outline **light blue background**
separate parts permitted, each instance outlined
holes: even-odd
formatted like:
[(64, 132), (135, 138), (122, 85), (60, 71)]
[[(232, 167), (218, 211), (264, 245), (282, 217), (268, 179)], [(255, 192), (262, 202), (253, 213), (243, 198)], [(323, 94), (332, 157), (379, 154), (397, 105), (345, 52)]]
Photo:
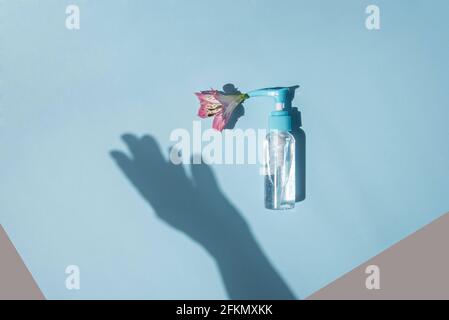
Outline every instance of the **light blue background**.
[[(154, 135), (165, 149), (170, 145), (169, 134), (175, 128), (191, 128), (198, 104), (193, 92), (233, 82), (243, 91), (268, 86), (301, 84), (294, 103), (301, 108), (307, 140), (307, 198), (290, 214), (271, 214), (263, 208), (263, 185), (256, 166), (213, 166), (221, 187), (249, 223), (263, 250), (298, 297), (305, 297), (449, 210), (449, 131), (449, 80), (448, 1), (209, 1), (149, 1), (75, 0), (19, 1), (1, 1), (0, 220), (47, 298), (227, 298), (217, 267), (205, 251), (182, 234), (159, 221), (107, 154), (112, 149), (125, 149), (119, 135), (128, 132)], [(237, 123), (238, 128), (264, 128), (272, 102), (257, 99), (246, 103), (246, 116)], [(366, 5), (374, 3), (381, 8), (381, 31), (369, 31), (364, 27)], [(81, 10), (81, 31), (70, 31), (65, 28), (65, 6), (78, 3)], [(77, 264), (81, 269), (81, 291), (69, 291), (64, 287), (66, 265)], [(203, 128), (208, 128), (211, 122), (203, 121)]]

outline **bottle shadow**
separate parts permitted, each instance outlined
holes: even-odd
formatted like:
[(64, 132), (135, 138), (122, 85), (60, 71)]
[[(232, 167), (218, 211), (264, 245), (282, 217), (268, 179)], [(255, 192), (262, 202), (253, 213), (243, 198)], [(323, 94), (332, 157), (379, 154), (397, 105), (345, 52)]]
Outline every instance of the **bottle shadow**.
[(191, 165), (191, 178), (187, 176), (183, 165), (176, 165), (165, 159), (156, 140), (152, 136), (146, 135), (140, 138), (132, 134), (124, 134), (122, 138), (130, 153), (117, 150), (111, 150), (110, 154), (122, 172), (141, 195), (153, 208), (157, 217), (175, 229), (183, 233), (206, 250), (215, 261), (219, 269), (225, 288), (230, 299), (296, 299), (293, 293), (264, 253), (243, 217), (221, 190), (210, 167), (204, 163)]
[(301, 112), (299, 111), (297, 107), (293, 107), (290, 111), (292, 119), (292, 132), (291, 132), (295, 139), (295, 171), (296, 177), (295, 181), (296, 187), (296, 197), (295, 201), (298, 202), (305, 200), (306, 196), (306, 136), (305, 132), (302, 128)]
[(290, 113), (292, 124), (292, 128), (291, 132), (295, 139), (295, 189), (296, 191), (295, 202), (300, 202), (306, 199), (306, 134), (302, 127), (302, 120), (301, 113), (297, 107), (293, 107), (292, 103), (295, 97), (296, 90), (301, 86), (296, 85), (289, 87), (289, 98), (285, 106), (286, 110)]

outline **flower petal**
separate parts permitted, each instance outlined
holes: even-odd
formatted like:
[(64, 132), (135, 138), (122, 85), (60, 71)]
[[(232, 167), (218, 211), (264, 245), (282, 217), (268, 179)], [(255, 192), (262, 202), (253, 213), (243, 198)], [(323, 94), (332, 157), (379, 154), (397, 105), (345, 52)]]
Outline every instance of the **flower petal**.
[(219, 112), (221, 113), (216, 114), (213, 121), (212, 127), (217, 130), (220, 131), (222, 131), (225, 127), (227, 123), (227, 121), (224, 117), (223, 112)]
[(218, 92), (215, 90), (210, 90), (206, 91), (203, 91), (195, 93), (195, 94), (198, 98), (200, 102), (200, 107), (197, 113), (199, 117), (203, 118), (210, 117), (216, 114), (222, 110), (222, 104), (218, 101), (217, 96)]
[(199, 117), (203, 118), (207, 118), (208, 116), (208, 111), (206, 107), (202, 105), (201, 105), (199, 109), (197, 114), (198, 114)]
[(200, 102), (200, 107), (198, 111), (198, 116), (202, 118), (210, 117), (215, 115), (212, 126), (215, 130), (221, 131), (225, 128), (233, 113), (237, 106), (250, 96), (246, 94), (237, 94), (231, 95), (223, 94), (213, 89), (211, 90), (203, 91), (195, 93), (198, 98)]
[(201, 102), (205, 102), (214, 104), (221, 103), (216, 99), (218, 92), (215, 90), (206, 90), (208, 91), (203, 91), (195, 93), (195, 94)]

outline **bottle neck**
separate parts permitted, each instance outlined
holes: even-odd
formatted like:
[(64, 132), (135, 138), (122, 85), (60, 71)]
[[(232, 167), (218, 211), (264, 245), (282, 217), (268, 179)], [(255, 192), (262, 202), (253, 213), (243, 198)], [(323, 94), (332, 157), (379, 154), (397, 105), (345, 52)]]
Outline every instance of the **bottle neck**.
[(277, 102), (275, 105), (275, 110), (278, 111), (282, 111), (284, 108), (285, 104), (280, 102)]

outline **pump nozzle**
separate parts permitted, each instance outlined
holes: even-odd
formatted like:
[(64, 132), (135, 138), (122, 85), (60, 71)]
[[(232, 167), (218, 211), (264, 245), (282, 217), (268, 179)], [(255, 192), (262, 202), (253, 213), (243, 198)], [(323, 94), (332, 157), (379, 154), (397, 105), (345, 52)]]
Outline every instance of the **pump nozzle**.
[(246, 94), (250, 97), (254, 97), (267, 96), (272, 97), (274, 98), (276, 102), (275, 109), (279, 111), (283, 110), (285, 105), (287, 101), (291, 99), (290, 90), (293, 88), (295, 89), (299, 86), (295, 86), (295, 87), (281, 87), (265, 88), (252, 91), (251, 91)]
[(248, 92), (247, 95), (249, 97), (256, 97), (265, 96), (272, 97), (276, 100), (275, 111), (271, 112), (269, 119), (269, 126), (270, 130), (290, 131), (292, 126), (291, 123), (291, 117), (289, 113), (286, 109), (291, 107), (291, 101), (294, 95), (294, 90), (300, 86), (294, 86), (292, 87), (277, 87), (260, 89)]

